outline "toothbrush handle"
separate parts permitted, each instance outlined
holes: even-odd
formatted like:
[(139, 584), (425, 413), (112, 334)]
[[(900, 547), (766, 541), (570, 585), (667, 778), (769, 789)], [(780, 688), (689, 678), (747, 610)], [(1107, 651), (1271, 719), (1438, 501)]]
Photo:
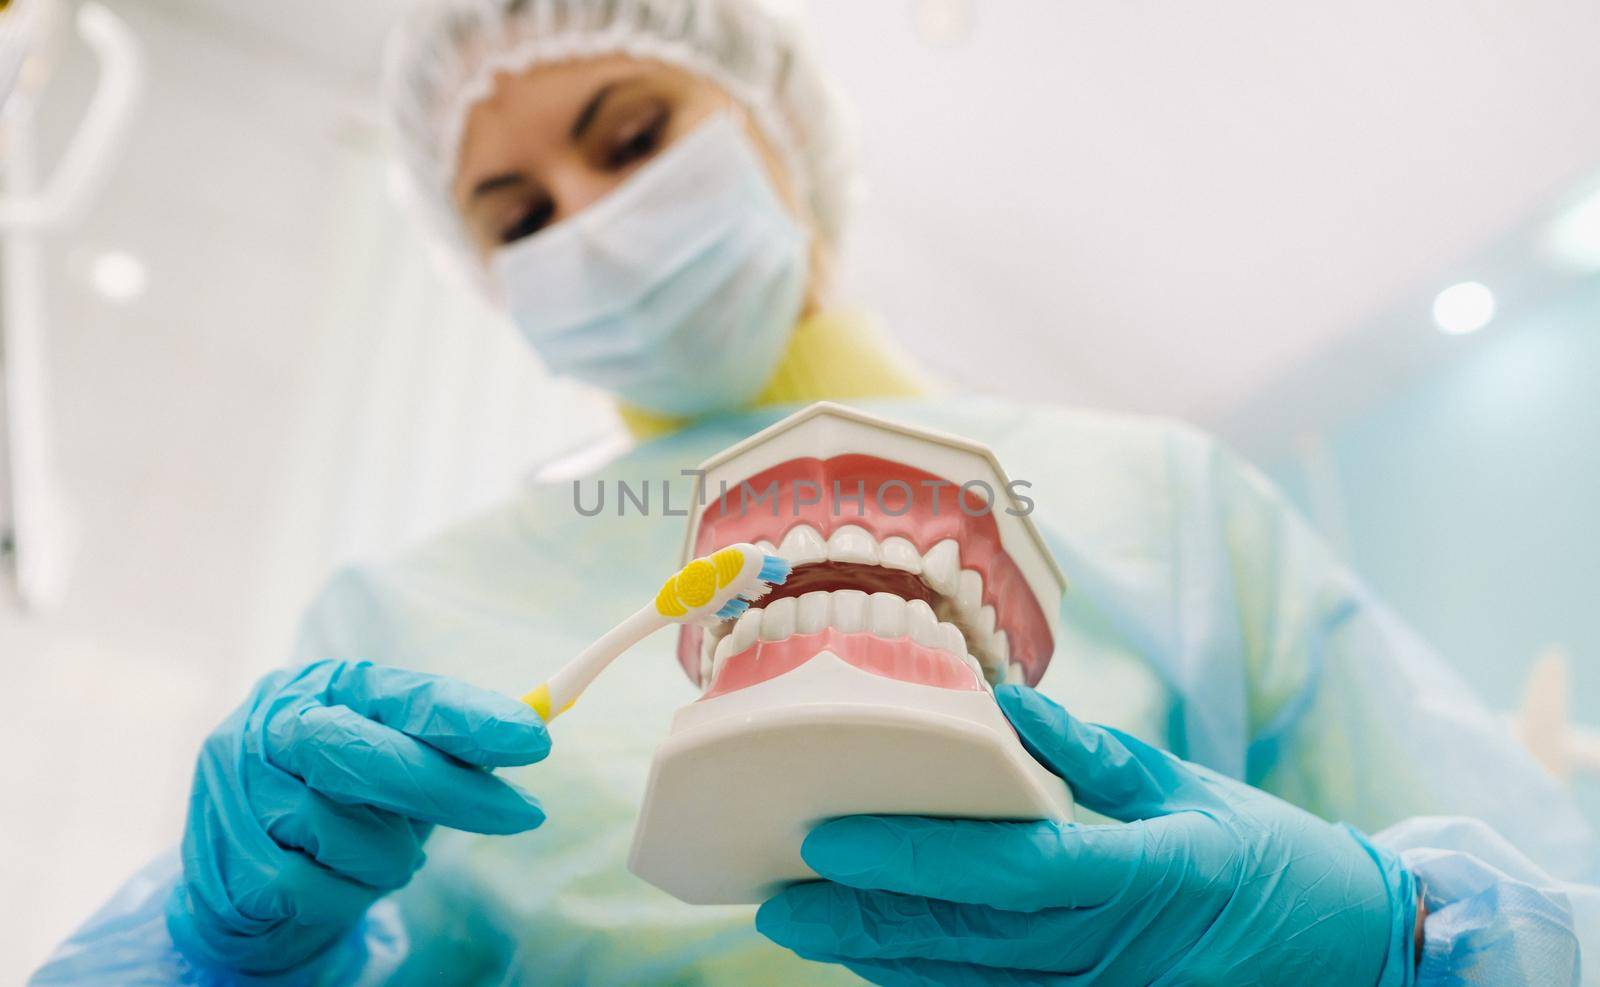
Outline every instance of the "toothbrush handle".
[(652, 603), (644, 607), (603, 635), (560, 669), (546, 682), (522, 697), (522, 701), (531, 707), (547, 723), (571, 707), (581, 693), (612, 661), (645, 638), (671, 622), (657, 613)]

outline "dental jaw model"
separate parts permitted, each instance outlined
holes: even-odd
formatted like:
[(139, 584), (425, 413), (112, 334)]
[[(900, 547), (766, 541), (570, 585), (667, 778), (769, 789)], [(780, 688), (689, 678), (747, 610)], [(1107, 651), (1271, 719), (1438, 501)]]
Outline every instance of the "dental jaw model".
[(805, 834), (821, 820), (852, 814), (910, 814), (959, 818), (1071, 820), (1072, 802), (1066, 786), (1027, 755), (993, 698), (992, 687), (1003, 682), (1037, 683), (1051, 659), (1064, 581), (990, 451), (975, 442), (889, 422), (842, 406), (824, 403), (807, 408), (706, 461), (685, 545), (686, 560), (744, 540), (783, 557), (794, 567), (789, 579), (739, 618), (708, 630), (687, 626), (680, 632), (679, 660), (704, 694), (678, 712), (652, 766), (629, 865), (635, 874), (685, 901), (700, 904), (756, 903), (795, 881), (815, 878), (798, 853)]

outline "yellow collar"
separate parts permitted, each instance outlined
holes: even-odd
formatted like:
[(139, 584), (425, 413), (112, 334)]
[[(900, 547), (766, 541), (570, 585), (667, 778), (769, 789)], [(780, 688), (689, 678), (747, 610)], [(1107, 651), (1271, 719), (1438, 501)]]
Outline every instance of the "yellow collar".
[[(927, 394), (931, 385), (915, 363), (877, 332), (870, 320), (855, 312), (820, 312), (802, 319), (796, 326), (772, 379), (752, 403), (752, 407), (809, 402), (826, 399), (840, 400), (883, 397), (909, 397)], [(626, 429), (638, 441), (675, 431), (690, 423), (690, 419), (666, 417), (620, 402), (618, 410)]]

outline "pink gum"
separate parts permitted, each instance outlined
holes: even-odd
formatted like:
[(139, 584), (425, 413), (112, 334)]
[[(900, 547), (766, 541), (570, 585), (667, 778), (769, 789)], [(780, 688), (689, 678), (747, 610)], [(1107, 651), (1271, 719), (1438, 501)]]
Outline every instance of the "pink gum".
[(729, 657), (702, 698), (707, 699), (737, 691), (777, 677), (802, 665), (824, 650), (832, 652), (848, 663), (869, 672), (893, 679), (950, 689), (981, 690), (983, 686), (972, 669), (961, 660), (942, 650), (926, 647), (906, 637), (888, 639), (866, 632), (845, 632), (827, 627), (819, 633), (795, 634), (781, 641), (760, 641), (743, 651)]

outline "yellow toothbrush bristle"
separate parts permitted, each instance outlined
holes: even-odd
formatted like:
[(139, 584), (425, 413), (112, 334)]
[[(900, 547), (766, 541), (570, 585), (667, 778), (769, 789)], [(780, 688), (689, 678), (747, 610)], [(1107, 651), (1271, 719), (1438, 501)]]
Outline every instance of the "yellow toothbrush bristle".
[(663, 617), (674, 618), (682, 616), (691, 609), (702, 606), (711, 601), (718, 587), (716, 569), (708, 559), (697, 557), (664, 583), (656, 599), (656, 609)]
[(736, 547), (729, 546), (709, 556), (692, 560), (662, 585), (655, 602), (657, 613), (670, 619), (682, 617), (691, 610), (704, 607), (713, 602), (718, 593), (733, 584), (746, 565), (743, 553)]
[(737, 548), (729, 547), (718, 551), (709, 557), (716, 570), (718, 588), (726, 587), (738, 576), (745, 563), (744, 555)]
[(678, 598), (686, 606), (692, 608), (703, 606), (711, 600), (719, 586), (717, 569), (708, 559), (696, 559), (684, 567), (676, 576)]
[(672, 618), (683, 616), (688, 609), (679, 602), (676, 591), (676, 583), (675, 578), (670, 579), (663, 585), (656, 598), (656, 610), (662, 617)]

